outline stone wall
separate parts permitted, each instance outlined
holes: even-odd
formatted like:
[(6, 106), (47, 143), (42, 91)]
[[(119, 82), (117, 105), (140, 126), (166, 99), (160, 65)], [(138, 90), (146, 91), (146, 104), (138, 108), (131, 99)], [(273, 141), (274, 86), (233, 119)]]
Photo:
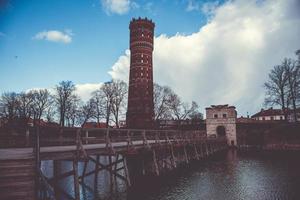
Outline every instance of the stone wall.
[(252, 148), (275, 149), (300, 149), (300, 123), (270, 122), (259, 122), (255, 123), (237, 123), (237, 143), (238, 147), (243, 148)]

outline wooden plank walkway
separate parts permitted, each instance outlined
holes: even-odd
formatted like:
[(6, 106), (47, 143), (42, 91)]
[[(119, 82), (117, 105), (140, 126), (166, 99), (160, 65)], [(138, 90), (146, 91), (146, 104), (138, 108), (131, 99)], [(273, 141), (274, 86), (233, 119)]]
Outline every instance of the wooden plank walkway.
[[(70, 157), (74, 153), (75, 153), (77, 149), (77, 145), (70, 145), (66, 146), (57, 146), (41, 147), (40, 150), (41, 159), (44, 160), (53, 159), (57, 158), (61, 159)], [(20, 160), (26, 159), (33, 159), (34, 157), (33, 148), (31, 147), (27, 147), (29, 148), (14, 148), (0, 149), (0, 161), (21, 159)], [(83, 147), (87, 152), (90, 152), (97, 151), (98, 154), (105, 153), (106, 151), (106, 146), (105, 142), (100, 144), (84, 144)], [(111, 143), (113, 148), (118, 151), (120, 151), (124, 150), (128, 147), (128, 143), (126, 142), (114, 142), (116, 143)], [(136, 148), (142, 148), (143, 146), (143, 142), (145, 142), (141, 140), (139, 141), (132, 141), (132, 145)], [(154, 144), (158, 141), (154, 140), (147, 140), (147, 141), (149, 145)], [(165, 140), (160, 140), (161, 143), (165, 142)]]
[[(20, 151), (18, 153), (10, 151), (3, 151), (10, 154), (3, 155), (3, 152), (1, 152), (0, 167), (0, 195), (1, 193), (0, 200), (30, 200), (35, 199), (35, 161), (30, 152), (29, 154), (25, 153), (25, 154)], [(12, 156), (8, 160), (8, 156)]]

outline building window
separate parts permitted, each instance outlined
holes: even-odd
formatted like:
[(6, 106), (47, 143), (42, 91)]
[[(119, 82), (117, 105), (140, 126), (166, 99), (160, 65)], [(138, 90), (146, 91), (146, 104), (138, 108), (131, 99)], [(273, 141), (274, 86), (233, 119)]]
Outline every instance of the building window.
[(218, 118), (218, 115), (216, 114), (214, 114), (214, 118)]
[(262, 120), (265, 120), (265, 117), (263, 117)]
[(271, 120), (274, 120), (274, 118), (275, 117), (271, 116)]
[(283, 120), (283, 118), (284, 117), (280, 116), (280, 120)]
[(223, 118), (227, 118), (227, 114), (223, 114)]

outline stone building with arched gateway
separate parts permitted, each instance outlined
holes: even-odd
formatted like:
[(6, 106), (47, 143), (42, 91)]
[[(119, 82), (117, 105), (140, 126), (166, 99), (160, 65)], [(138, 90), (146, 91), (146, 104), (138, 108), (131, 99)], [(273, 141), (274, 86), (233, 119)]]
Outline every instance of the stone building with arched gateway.
[(237, 113), (234, 106), (230, 106), (227, 104), (223, 105), (211, 105), (211, 107), (206, 108), (206, 128), (208, 137), (226, 137), (228, 145), (235, 146), (237, 145), (236, 127), (237, 117)]

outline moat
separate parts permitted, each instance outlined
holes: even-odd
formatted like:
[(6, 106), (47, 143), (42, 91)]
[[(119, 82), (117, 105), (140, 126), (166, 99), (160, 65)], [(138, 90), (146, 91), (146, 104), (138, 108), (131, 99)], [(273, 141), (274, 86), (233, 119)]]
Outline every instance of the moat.
[[(244, 199), (300, 199), (300, 193), (299, 187), (300, 183), (300, 167), (299, 152), (238, 152), (234, 150), (230, 150), (227, 152), (221, 152), (206, 159), (201, 161), (194, 162), (171, 173), (162, 177), (153, 179), (144, 177), (128, 190), (126, 190), (126, 185), (122, 180), (116, 179), (115, 186), (113, 189), (109, 186), (110, 178), (108, 173), (103, 172), (98, 175), (97, 185), (95, 188), (95, 176), (92, 175), (86, 178), (84, 182), (85, 186), (80, 189), (82, 200), (98, 200), (102, 199), (119, 200), (173, 200), (226, 199)], [(61, 181), (60, 185), (65, 191), (73, 196), (73, 177), (68, 177)], [(45, 173), (50, 178), (53, 173), (53, 168), (52, 161), (42, 162), (42, 169), (48, 168)], [(62, 173), (69, 169), (73, 163), (64, 160), (59, 167)], [(68, 199), (65, 195), (58, 194), (59, 199)], [(81, 164), (78, 170), (82, 170)], [(104, 156), (100, 159), (107, 159)]]

